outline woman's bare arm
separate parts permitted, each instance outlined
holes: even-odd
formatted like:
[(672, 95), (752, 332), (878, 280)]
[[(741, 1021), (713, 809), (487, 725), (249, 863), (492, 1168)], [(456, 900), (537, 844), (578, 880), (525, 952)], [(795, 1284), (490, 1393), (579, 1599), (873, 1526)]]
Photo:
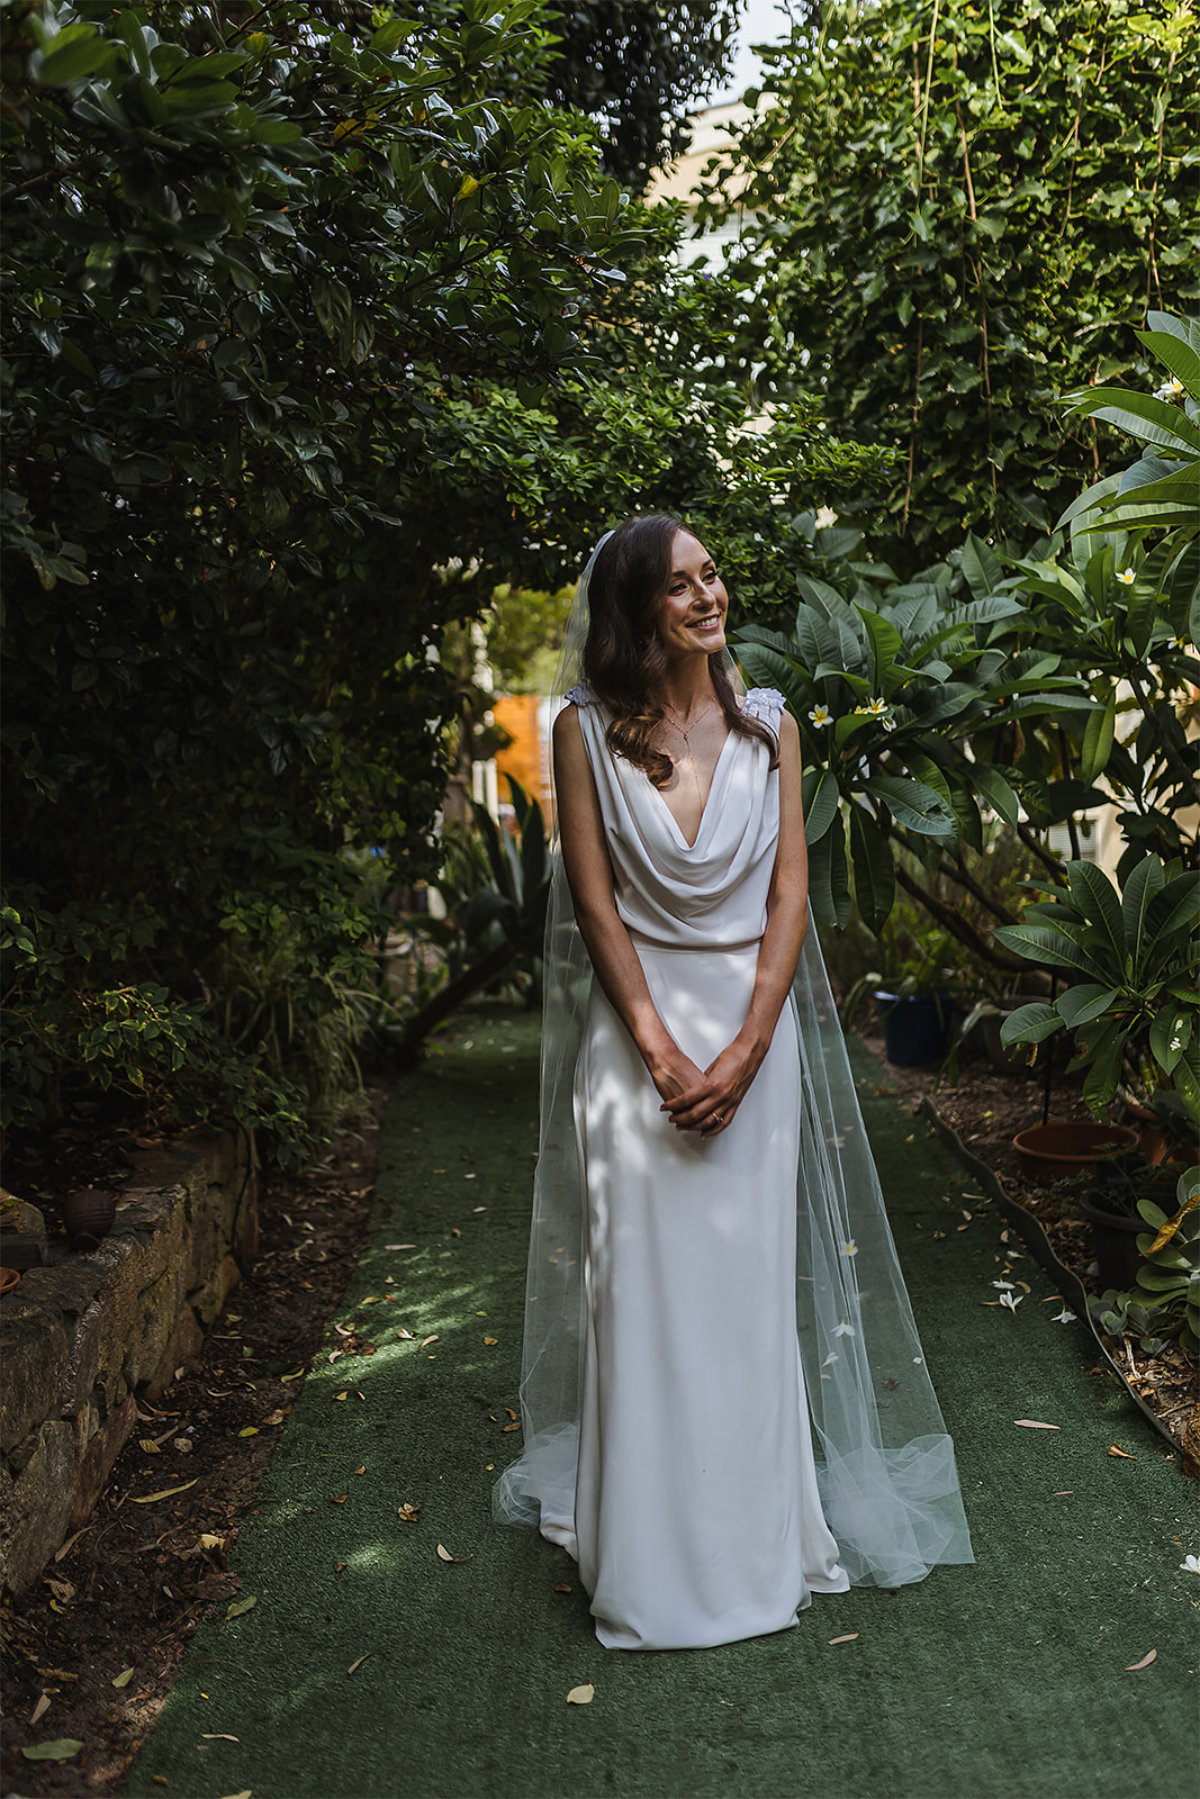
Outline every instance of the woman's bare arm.
[(553, 743), (560, 840), (566, 875), (571, 890), (577, 923), (602, 988), (628, 1030), (664, 1102), (695, 1088), (703, 1077), (695, 1064), (679, 1049), (654, 1006), (639, 958), (616, 908), (612, 868), (605, 840), (601, 810), (575, 706), (562, 710), (554, 725)]
[(780, 718), (780, 825), (775, 865), (768, 900), (768, 924), (760, 945), (754, 990), (747, 1017), (738, 1035), (706, 1071), (699, 1087), (665, 1103), (675, 1122), (683, 1128), (701, 1129), (703, 1135), (714, 1135), (727, 1128), (766, 1056), (781, 1012), (791, 987), (808, 926), (808, 866), (801, 797), (801, 764), (798, 726), (786, 711)]

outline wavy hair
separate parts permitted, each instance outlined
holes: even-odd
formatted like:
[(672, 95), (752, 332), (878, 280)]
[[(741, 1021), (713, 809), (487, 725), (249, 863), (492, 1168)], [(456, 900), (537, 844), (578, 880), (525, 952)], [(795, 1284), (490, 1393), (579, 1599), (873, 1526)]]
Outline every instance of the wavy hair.
[[(658, 789), (668, 784), (675, 769), (671, 757), (651, 742), (666, 713), (660, 691), (667, 661), (655, 625), (657, 611), (668, 585), (672, 567), (671, 546), (679, 533), (695, 534), (687, 524), (665, 513), (631, 517), (617, 528), (596, 557), (588, 590), (589, 624), (582, 656), (583, 679), (612, 716), (605, 735), (610, 751), (642, 769)], [(724, 650), (707, 657), (713, 687), (731, 732), (763, 742), (770, 751), (772, 768), (778, 764), (778, 742), (769, 727), (743, 715), (724, 662)]]

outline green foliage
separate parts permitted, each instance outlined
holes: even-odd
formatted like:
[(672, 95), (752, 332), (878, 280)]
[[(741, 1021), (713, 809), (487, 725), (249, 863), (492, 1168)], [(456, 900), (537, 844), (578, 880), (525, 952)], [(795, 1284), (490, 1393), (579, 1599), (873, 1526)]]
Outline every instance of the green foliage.
[(1137, 0), (942, 0), (915, 8), (901, 0), (831, 0), (816, 33), (806, 21), (767, 59), (766, 104), (736, 140), (731, 167), (710, 181), (703, 218), (742, 221), (733, 267), (744, 298), (743, 316), (731, 319), (725, 353), (763, 395), (786, 398), (798, 381), (824, 394), (836, 426), (899, 453), (893, 481), (877, 517), (876, 549), (904, 575), (949, 552), (967, 529), (994, 540), (1046, 528), (1094, 473), (1099, 438), (1080, 412), (1065, 441), (1052, 404), (1063, 385), (1083, 392), (1118, 375), (1136, 385), (1146, 361), (1114, 328), (1143, 323), (1147, 310), (1196, 298), (1200, 227), (1192, 200), (1197, 162), (1193, 108), (1200, 62), (1200, 22), (1187, 0), (1171, 0), (1151, 13)]
[(960, 560), (969, 581), (949, 564), (939, 564), (900, 584), (887, 566), (855, 559), (860, 533), (815, 531), (811, 519), (800, 517), (793, 528), (810, 536), (828, 579), (797, 575), (800, 604), (792, 637), (755, 625), (735, 634), (737, 655), (751, 680), (780, 688), (800, 726), (804, 766), (804, 797), (813, 910), (819, 922), (844, 927), (851, 912), (851, 871), (859, 911), (870, 931), (879, 932), (893, 907), (896, 879), (893, 848), (901, 845), (927, 867), (939, 867), (964, 844), (982, 849), (981, 801), (1010, 825), (1018, 818), (1017, 796), (992, 759), (975, 758), (972, 739), (1025, 718), (1090, 713), (1093, 704), (1060, 667), (1060, 657), (1013, 645), (1013, 627), (1023, 614), (1017, 597), (978, 591), (999, 583), (999, 568), (987, 547), (970, 538)]
[[(441, 724), (458, 710), (453, 680), (437, 656), (446, 625), (479, 615), (502, 579), (555, 589), (611, 516), (692, 496), (745, 568), (773, 494), (797, 505), (878, 462), (828, 437), (810, 409), (794, 409), (775, 433), (742, 445), (747, 401), (696, 353), (719, 299), (672, 267), (677, 220), (637, 209), (601, 171), (591, 133), (543, 100), (551, 39), (546, 12), (530, 0), (421, 6), (419, 18), (355, 8), (332, 23), (315, 0), (222, 18), (172, 0), (122, 7), (15, 0), (2, 11), (6, 459), (0, 513), (6, 556), (5, 690), (6, 881), (36, 891), (46, 917), (92, 905), (102, 935), (144, 903), (157, 922), (154, 943), (131, 943), (104, 990), (164, 988), (172, 1006), (276, 1071), (287, 1107), (321, 1068), (345, 1071), (369, 943), (382, 921), (350, 907), (353, 859), (376, 845), (405, 881), (433, 871), (444, 778)], [(79, 1036), (34, 1015), (52, 996), (34, 987), (14, 1027), (34, 1057), (72, 1068)], [(240, 945), (223, 922), (240, 910), (257, 921)], [(680, 360), (697, 363), (696, 396), (680, 396)], [(262, 925), (280, 908), (279, 945)]]
[(737, 0), (688, 0), (666, 7), (641, 0), (556, 0), (550, 26), (558, 40), (548, 67), (546, 93), (553, 101), (578, 109), (599, 121), (605, 167), (632, 190), (642, 191), (655, 167), (684, 149), (688, 136), (686, 116), (728, 71), (738, 10)]
[(1176, 1339), (1194, 1356), (1200, 1349), (1200, 1168), (1192, 1167), (1181, 1176), (1177, 1185), (1178, 1210), (1170, 1217), (1150, 1200), (1142, 1200), (1137, 1209), (1150, 1230), (1136, 1238), (1141, 1259), (1134, 1290), (1124, 1294), (1111, 1290), (1089, 1300), (1089, 1310), (1100, 1329), (1111, 1335), (1138, 1335), (1143, 1349), (1152, 1354)]
[(997, 929), (996, 937), (1009, 949), (1035, 963), (1069, 973), (1069, 983), (1053, 1002), (1038, 1002), (1021, 1008), (1004, 1021), (1002, 1043), (1037, 1042), (1066, 1028), (1076, 1037), (1073, 1069), (1086, 1070), (1083, 1095), (1093, 1112), (1101, 1113), (1125, 1079), (1147, 1095), (1160, 1085), (1172, 1085), (1193, 1128), (1200, 1120), (1200, 1043), (1195, 1033), (1200, 963), (1200, 874), (1148, 855), (1135, 865), (1120, 893), (1101, 869), (1086, 861), (1067, 862), (1063, 887), (1044, 887), (1046, 897), (1027, 907), (1022, 923)]

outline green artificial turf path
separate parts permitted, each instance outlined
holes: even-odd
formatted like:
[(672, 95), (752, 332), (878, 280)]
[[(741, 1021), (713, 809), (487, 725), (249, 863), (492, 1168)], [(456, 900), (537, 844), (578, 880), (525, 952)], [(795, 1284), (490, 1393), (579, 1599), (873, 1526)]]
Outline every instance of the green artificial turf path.
[[(386, 1117), (371, 1238), (336, 1319), (378, 1345), (373, 1358), (326, 1359), (342, 1339), (332, 1328), (285, 1429), (235, 1558), (251, 1611), (203, 1625), (125, 1790), (131, 1799), (223, 1799), (570, 1799), (602, 1795), (692, 1799), (942, 1799), (1027, 1793), (1067, 1799), (1138, 1793), (1189, 1799), (1194, 1790), (1194, 1620), (1200, 1581), (1180, 1566), (1200, 1546), (1193, 1487), (1097, 1357), (1083, 1326), (1055, 1322), (1049, 1282), (1028, 1256), (1011, 1267), (1031, 1288), (1014, 1313), (996, 1305), (1003, 1225), (924, 1123), (887, 1092), (886, 1074), (857, 1046), (854, 1064), (918, 1321), (957, 1455), (978, 1563), (935, 1571), (919, 1587), (817, 1598), (793, 1631), (707, 1651), (630, 1654), (599, 1649), (574, 1569), (562, 1550), (490, 1522), (490, 1485), (520, 1440), (504, 1430), (517, 1390), (530, 1181), (536, 1145), (537, 1026), (527, 1015), (491, 1006), (460, 1018), (452, 1038), (398, 1086)], [(568, 1690), (591, 1680), (593, 1703), (568, 1706)], [(1018, 1427), (1018, 1418), (1059, 1425), (1054, 1431)]]

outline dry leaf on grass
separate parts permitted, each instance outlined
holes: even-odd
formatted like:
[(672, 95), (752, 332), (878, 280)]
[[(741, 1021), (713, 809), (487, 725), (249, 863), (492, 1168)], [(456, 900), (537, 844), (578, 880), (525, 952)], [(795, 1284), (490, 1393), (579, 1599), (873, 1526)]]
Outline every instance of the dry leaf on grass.
[(566, 1697), (566, 1703), (576, 1705), (586, 1705), (591, 1703), (594, 1697), (595, 1691), (594, 1685), (590, 1681), (584, 1684), (576, 1686), (569, 1691)]
[(348, 1491), (339, 1496), (329, 1496), (329, 1502), (340, 1505), (345, 1503), (348, 1499)]
[(122, 1672), (112, 1679), (111, 1684), (114, 1688), (121, 1689), (126, 1687), (132, 1679), (135, 1672), (135, 1667), (131, 1666), (123, 1670)]
[(473, 1555), (462, 1557), (456, 1557), (447, 1550), (442, 1543), (438, 1542), (436, 1552), (439, 1559), (445, 1563), (452, 1564), (458, 1564), (467, 1562), (473, 1559)]
[(1128, 1666), (1124, 1671), (1137, 1671), (1143, 1669), (1151, 1664), (1156, 1660), (1157, 1652), (1155, 1649), (1151, 1649), (1142, 1659), (1134, 1664)]
[(30, 1716), (29, 1721), (30, 1726), (36, 1725), (48, 1710), (51, 1702), (48, 1693), (42, 1692)]
[(224, 1740), (234, 1742), (239, 1742), (239, 1738), (228, 1733), (202, 1733), (203, 1740)]
[(399, 1506), (397, 1515), (401, 1521), (412, 1523), (418, 1522), (420, 1513), (418, 1508), (406, 1502)]
[(573, 1587), (568, 1583), (559, 1581), (555, 1583), (553, 1589), (555, 1593), (564, 1594), (569, 1594), (573, 1591)]
[(266, 1416), (263, 1420), (264, 1426), (277, 1426), (282, 1425), (285, 1420), (286, 1414), (282, 1409), (276, 1409)]
[(226, 1613), (226, 1621), (229, 1621), (247, 1612), (257, 1604), (256, 1596), (250, 1596), (230, 1603)]
[(521, 1430), (521, 1424), (519, 1420), (505, 1425), (501, 1428), (504, 1434)]
[(830, 1646), (854, 1641), (858, 1639), (859, 1633), (855, 1632), (839, 1636), (829, 1640)]
[(131, 1496), (132, 1503), (147, 1504), (159, 1501), (185, 1491), (197, 1484), (197, 1478), (193, 1479), (181, 1485), (166, 1489), (160, 1490), (145, 1496)]
[(1028, 1419), (1014, 1420), (1014, 1424), (1020, 1427), (1043, 1430), (1061, 1430), (1059, 1426), (1045, 1422)]
[(372, 1652), (366, 1652), (352, 1663), (347, 1670), (347, 1676), (352, 1676), (362, 1665)]
[(1107, 1456), (1123, 1459), (1137, 1459), (1137, 1456), (1124, 1451), (1118, 1444), (1114, 1443), (1109, 1448), (1107, 1452)]
[(439, 1341), (438, 1335), (430, 1335), (421, 1341), (419, 1347), (424, 1348)]
[(223, 1796), (223, 1799), (252, 1799), (252, 1789), (245, 1789), (239, 1793)]
[(497, 1346), (498, 1342), (497, 1338), (488, 1336), (484, 1336), (483, 1340), (484, 1346)]

